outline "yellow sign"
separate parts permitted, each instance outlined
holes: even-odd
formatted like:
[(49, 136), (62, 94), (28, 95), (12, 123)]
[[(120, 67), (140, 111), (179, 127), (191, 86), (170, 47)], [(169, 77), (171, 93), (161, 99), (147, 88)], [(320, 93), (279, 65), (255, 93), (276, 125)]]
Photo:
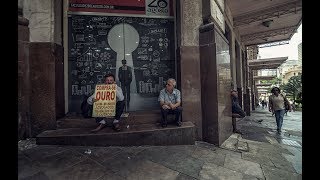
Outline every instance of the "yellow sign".
[(93, 112), (92, 116), (95, 117), (104, 117), (115, 116), (116, 102), (116, 84), (105, 84), (101, 85), (96, 85), (94, 97), (95, 101), (93, 105)]

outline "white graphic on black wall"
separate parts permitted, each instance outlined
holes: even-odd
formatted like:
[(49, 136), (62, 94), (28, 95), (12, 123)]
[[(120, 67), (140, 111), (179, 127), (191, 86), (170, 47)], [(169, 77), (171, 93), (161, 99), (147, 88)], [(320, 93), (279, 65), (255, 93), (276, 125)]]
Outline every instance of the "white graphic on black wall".
[[(169, 19), (128, 17), (93, 16), (89, 15), (71, 15), (69, 18), (69, 51), (68, 55), (69, 65), (69, 110), (72, 112), (79, 112), (81, 102), (85, 95), (90, 95), (94, 90), (95, 84), (104, 82), (104, 76), (109, 73), (114, 74), (118, 85), (124, 84), (130, 80), (130, 84), (122, 89), (126, 89), (127, 109), (131, 111), (140, 110), (157, 109), (158, 105), (157, 98), (160, 90), (164, 87), (167, 78), (174, 77), (175, 73), (174, 44), (174, 36), (173, 20)], [(120, 82), (119, 75), (123, 82)]]

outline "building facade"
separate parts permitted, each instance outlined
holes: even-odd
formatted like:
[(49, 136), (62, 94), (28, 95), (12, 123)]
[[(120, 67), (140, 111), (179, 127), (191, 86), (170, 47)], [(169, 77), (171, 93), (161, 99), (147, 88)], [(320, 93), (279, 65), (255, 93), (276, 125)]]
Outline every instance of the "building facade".
[(298, 46), (298, 60), (301, 64), (302, 62), (302, 41)]
[(302, 66), (301, 61), (297, 60), (288, 60), (279, 67), (280, 77), (282, 79), (282, 83), (287, 83), (290, 78), (290, 77), (294, 76), (299, 75), (302, 73)]
[[(79, 113), (81, 103), (84, 97), (92, 93), (95, 85), (102, 82), (103, 76), (108, 73), (114, 73), (118, 84), (118, 70), (123, 59), (127, 60), (127, 65), (132, 68), (132, 81), (130, 85), (130, 96), (129, 111), (134, 112), (139, 111), (146, 112), (158, 109), (157, 95), (164, 86), (167, 78), (177, 78), (177, 87), (181, 90), (183, 111), (182, 120), (192, 122), (195, 126), (195, 136), (197, 140), (202, 140), (219, 145), (232, 134), (230, 89), (238, 89), (240, 104), (250, 116), (250, 106), (254, 91), (252, 87), (253, 76), (247, 65), (247, 47), (264, 42), (260, 40), (261, 32), (250, 32), (246, 30), (247, 26), (243, 26), (244, 21), (249, 21), (241, 14), (251, 12), (249, 26), (258, 24), (251, 24), (252, 17), (257, 16), (260, 9), (268, 7), (270, 11), (274, 10), (273, 6), (281, 6), (275, 2), (268, 2), (261, 4), (258, 9), (251, 9), (235, 1), (213, 0), (127, 0), (123, 1), (81, 0), (20, 0), (18, 5), (23, 10), (21, 16), (29, 20), (29, 61), (34, 63), (27, 67), (30, 74), (31, 102), (20, 106), (30, 106), (30, 116), (24, 120), (30, 122), (31, 136), (35, 136), (44, 130), (57, 129), (56, 119), (66, 115)], [(250, 58), (256, 58), (257, 48), (252, 50)], [(270, 39), (274, 41), (283, 38), (280, 36)], [(270, 31), (264, 30), (267, 36), (271, 36)], [(300, 0), (294, 5), (300, 8)], [(289, 36), (294, 29), (288, 29)], [(281, 35), (288, 35), (274, 30)], [(288, 2), (292, 9), (293, 5)]]

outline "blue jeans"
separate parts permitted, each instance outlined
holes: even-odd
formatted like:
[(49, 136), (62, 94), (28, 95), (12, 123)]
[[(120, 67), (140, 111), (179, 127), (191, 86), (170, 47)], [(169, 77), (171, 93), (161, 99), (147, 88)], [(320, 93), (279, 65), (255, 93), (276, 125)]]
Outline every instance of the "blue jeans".
[(283, 119), (285, 112), (284, 108), (283, 110), (276, 110), (275, 113), (277, 127), (278, 132), (279, 130), (280, 132), (282, 127), (283, 121)]

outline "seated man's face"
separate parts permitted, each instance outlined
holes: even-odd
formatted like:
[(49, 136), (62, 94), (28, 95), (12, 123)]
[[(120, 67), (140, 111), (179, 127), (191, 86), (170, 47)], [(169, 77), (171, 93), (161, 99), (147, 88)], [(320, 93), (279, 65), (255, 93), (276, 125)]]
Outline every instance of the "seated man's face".
[(105, 81), (106, 84), (114, 84), (114, 78), (111, 76), (110, 76), (106, 78)]
[(166, 87), (167, 91), (169, 91), (173, 90), (174, 87), (172, 82), (171, 81), (167, 81)]

